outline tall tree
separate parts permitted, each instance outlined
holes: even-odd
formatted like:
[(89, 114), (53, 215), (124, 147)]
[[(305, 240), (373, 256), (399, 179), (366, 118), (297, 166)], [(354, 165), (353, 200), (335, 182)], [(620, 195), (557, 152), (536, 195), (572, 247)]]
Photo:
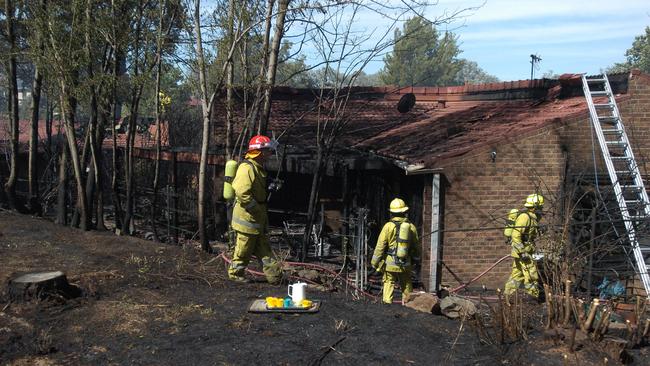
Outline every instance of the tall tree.
[(206, 72), (205, 59), (202, 42), (203, 43), (201, 28), (200, 0), (195, 0), (194, 17), (194, 29), (196, 41), (196, 47), (199, 76), (201, 100), (203, 129), (199, 173), (198, 204), (197, 215), (201, 245), (202, 249), (208, 252), (213, 252), (207, 239), (207, 235), (205, 227), (206, 178), (207, 156), (209, 144), (210, 126), (210, 111), (211, 103), (208, 102), (208, 91), (206, 77)]
[[(38, 174), (38, 129), (40, 105), (43, 76), (39, 60), (43, 58), (44, 48), (44, 41), (41, 27), (35, 26), (33, 30), (35, 46), (32, 53), (32, 59), (35, 60), (34, 65), (34, 78), (32, 90), (32, 105), (31, 124), (29, 146), (28, 172), (29, 192), (29, 208), (32, 213), (40, 213), (41, 210), (39, 197)], [(46, 12), (46, 0), (39, 0), (38, 11)]]
[(437, 86), (453, 84), (462, 64), (458, 57), (460, 53), (457, 43), (457, 38), (452, 32), (446, 32), (442, 35), (437, 31), (432, 22), (421, 17), (414, 17), (405, 22), (402, 30), (396, 29), (394, 33), (394, 43), (393, 52), (385, 56), (384, 60), (385, 64), (381, 77), (384, 83), (401, 86)]
[(48, 13), (44, 22), (47, 26), (47, 43), (46, 53), (52, 55), (50, 60), (59, 89), (59, 98), (61, 115), (64, 122), (65, 136), (68, 143), (70, 161), (72, 165), (76, 186), (77, 200), (76, 205), (80, 218), (80, 227), (83, 231), (88, 229), (88, 213), (86, 196), (85, 192), (83, 162), (80, 157), (77, 141), (75, 125), (77, 121), (78, 90), (82, 63), (79, 55), (83, 55), (83, 36), (81, 27), (67, 25), (76, 25), (77, 17), (84, 12), (83, 3), (73, 2), (68, 4), (58, 3), (48, 5)]
[(8, 84), (8, 106), (11, 155), (10, 166), (10, 175), (4, 187), (8, 202), (11, 208), (16, 209), (16, 185), (18, 173), (19, 134), (19, 121), (17, 75), (17, 67), (16, 63), (18, 48), (16, 44), (15, 19), (15, 3), (11, 0), (5, 0), (4, 7), (6, 19), (5, 24), (6, 37), (9, 45), (9, 57), (7, 62)]

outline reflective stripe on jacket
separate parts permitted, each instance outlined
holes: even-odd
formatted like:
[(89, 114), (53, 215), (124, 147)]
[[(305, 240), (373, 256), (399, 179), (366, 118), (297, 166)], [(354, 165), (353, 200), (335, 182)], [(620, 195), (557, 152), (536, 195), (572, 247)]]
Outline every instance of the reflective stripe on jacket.
[(266, 199), (267, 197), (266, 184), (267, 173), (259, 163), (252, 159), (248, 159), (239, 164), (238, 168), (232, 183), (236, 198), (233, 210), (231, 225), (234, 230), (248, 234), (258, 235), (266, 231), (268, 219), (267, 214)]
[[(371, 262), (371, 265), (375, 268), (382, 270), (382, 261), (385, 261), (385, 267), (383, 270), (391, 272), (403, 272), (411, 269), (412, 262), (413, 258), (418, 258), (420, 254), (419, 240), (416, 227), (405, 218), (401, 217), (393, 217), (391, 221), (385, 224), (380, 232)], [(409, 255), (404, 264), (397, 260), (396, 254), (397, 250), (397, 238), (399, 233), (397, 229), (398, 225), (410, 225), (409, 244)]]

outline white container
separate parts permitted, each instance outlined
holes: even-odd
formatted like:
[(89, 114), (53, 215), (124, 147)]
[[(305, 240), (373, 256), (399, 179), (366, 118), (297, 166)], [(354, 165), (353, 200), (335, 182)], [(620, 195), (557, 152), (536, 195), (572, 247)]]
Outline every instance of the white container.
[(291, 298), (294, 306), (299, 306), (306, 297), (306, 289), (307, 283), (298, 282), (288, 286), (288, 294)]

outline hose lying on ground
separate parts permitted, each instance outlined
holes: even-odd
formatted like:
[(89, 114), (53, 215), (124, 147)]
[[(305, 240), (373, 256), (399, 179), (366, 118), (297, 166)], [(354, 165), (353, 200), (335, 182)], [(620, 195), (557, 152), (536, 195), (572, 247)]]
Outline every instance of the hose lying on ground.
[[(373, 299), (377, 299), (378, 297), (360, 289), (349, 280), (342, 277), (337, 273), (331, 270), (321, 266), (315, 264), (298, 262), (288, 262), (286, 261), (281, 263), (292, 266), (311, 268), (328, 274), (345, 282), (345, 283), (365, 296)], [(289, 278), (302, 280), (310, 283), (314, 285), (321, 285), (313, 281), (297, 276), (290, 276)], [(231, 264), (231, 259), (226, 256), (225, 253), (221, 253), (218, 257), (228, 264)], [(257, 276), (264, 276), (264, 273), (257, 271), (252, 270), (247, 268), (246, 271), (251, 274)]]
[(461, 285), (449, 291), (450, 293), (454, 293), (466, 287), (470, 284), (481, 278), (484, 275), (490, 271), (499, 264), (503, 261), (511, 257), (509, 256), (511, 255), (506, 255), (493, 264), (487, 269), (472, 279), (468, 282)]

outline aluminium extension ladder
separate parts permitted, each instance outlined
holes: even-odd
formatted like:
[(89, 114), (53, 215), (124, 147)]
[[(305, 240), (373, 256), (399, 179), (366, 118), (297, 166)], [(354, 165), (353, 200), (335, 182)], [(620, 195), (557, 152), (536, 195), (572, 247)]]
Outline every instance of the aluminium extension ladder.
[(635, 265), (646, 292), (650, 296), (650, 278), (649, 274), (650, 260), (643, 257), (650, 255), (650, 247), (641, 247), (637, 233), (637, 228), (643, 223), (647, 224), (650, 217), (650, 202), (636, 161), (633, 154), (607, 75), (586, 77), (583, 73), (582, 78), (583, 90), (588, 106), (592, 124), (596, 133), (603, 156), (627, 233)]

